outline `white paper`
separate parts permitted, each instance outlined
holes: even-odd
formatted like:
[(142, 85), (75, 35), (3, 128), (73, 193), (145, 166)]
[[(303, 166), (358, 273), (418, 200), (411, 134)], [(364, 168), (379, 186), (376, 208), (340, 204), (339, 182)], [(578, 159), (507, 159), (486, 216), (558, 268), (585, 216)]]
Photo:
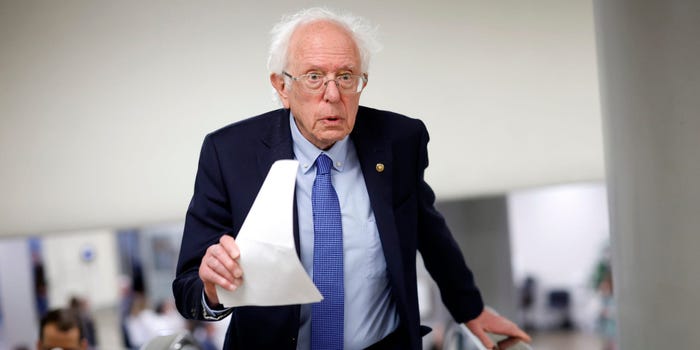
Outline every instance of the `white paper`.
[(297, 256), (293, 236), (293, 212), (294, 190), (298, 162), (294, 160), (278, 160), (272, 166), (248, 214), (236, 239), (240, 252), (238, 263), (243, 271), (243, 282), (233, 293), (216, 285), (219, 301), (226, 307), (247, 306), (245, 305), (268, 306), (311, 303), (321, 301), (323, 297), (307, 274)]

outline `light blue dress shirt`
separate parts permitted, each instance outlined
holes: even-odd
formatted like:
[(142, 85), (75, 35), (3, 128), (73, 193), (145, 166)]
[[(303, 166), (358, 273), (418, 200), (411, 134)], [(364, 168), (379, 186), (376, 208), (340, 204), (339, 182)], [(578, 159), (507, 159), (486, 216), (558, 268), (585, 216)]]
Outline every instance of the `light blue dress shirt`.
[[(344, 348), (348, 350), (363, 349), (375, 343), (394, 331), (398, 327), (399, 318), (395, 302), (391, 295), (385, 259), (364, 179), (354, 145), (348, 136), (337, 142), (327, 151), (320, 150), (302, 136), (290, 112), (290, 126), (293, 142), (293, 150), (299, 166), (296, 178), (295, 196), (297, 205), (301, 261), (308, 275), (313, 279), (313, 259), (314, 237), (311, 199), (313, 183), (316, 175), (315, 159), (323, 152), (333, 160), (332, 183), (338, 195), (342, 214), (345, 300), (344, 305)], [(311, 304), (301, 305), (300, 324), (297, 346), (298, 350), (310, 350)], [(231, 309), (213, 310), (207, 306), (203, 293), (202, 300), (205, 318), (214, 320), (221, 319), (229, 313)]]
[[(301, 261), (309, 276), (313, 276), (313, 257), (314, 237), (311, 198), (313, 182), (316, 174), (314, 161), (323, 152), (333, 160), (332, 182), (339, 198), (342, 216), (344, 259), (344, 276), (345, 294), (344, 347), (349, 350), (362, 349), (373, 344), (392, 332), (398, 327), (399, 319), (395, 303), (392, 297), (386, 267), (386, 262), (362, 172), (355, 148), (349, 137), (337, 142), (327, 151), (320, 150), (302, 136), (290, 114), (290, 127), (292, 134), (294, 155), (299, 162), (295, 191), (298, 215)], [(310, 348), (310, 332), (311, 304), (301, 305), (301, 326), (299, 332), (297, 349), (306, 350)]]

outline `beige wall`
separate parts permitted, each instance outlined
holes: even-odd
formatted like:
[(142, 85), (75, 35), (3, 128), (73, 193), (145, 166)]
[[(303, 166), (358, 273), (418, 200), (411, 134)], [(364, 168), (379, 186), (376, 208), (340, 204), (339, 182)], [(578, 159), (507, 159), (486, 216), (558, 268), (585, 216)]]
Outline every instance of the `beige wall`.
[[(0, 194), (0, 236), (101, 227), (119, 227), (182, 219), (191, 193), (199, 148), (205, 133), (232, 122), (273, 108), (265, 65), (268, 30), (281, 15), (313, 2), (300, 2), (293, 6), (281, 1), (124, 1), (116, 2), (11, 0), (0, 2)], [(378, 24), (384, 48), (371, 65), (369, 86), (363, 94), (363, 104), (397, 111), (425, 120), (431, 133), (431, 167), (427, 175), (441, 198), (456, 198), (546, 184), (603, 178), (603, 164), (590, 1), (450, 1), (412, 2), (396, 1), (325, 2), (361, 14)]]

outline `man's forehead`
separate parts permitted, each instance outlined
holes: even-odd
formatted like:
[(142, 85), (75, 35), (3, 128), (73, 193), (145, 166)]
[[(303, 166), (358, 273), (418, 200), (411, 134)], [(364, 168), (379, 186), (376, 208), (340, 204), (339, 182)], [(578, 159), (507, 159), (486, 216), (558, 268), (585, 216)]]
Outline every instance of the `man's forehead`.
[(43, 336), (42, 345), (48, 347), (63, 347), (70, 348), (68, 347), (76, 348), (80, 343), (80, 330), (76, 327), (64, 331), (58, 328), (56, 324), (47, 324), (43, 330)]
[[(360, 70), (357, 65), (358, 64), (351, 63), (347, 64), (343, 64), (335, 65), (334, 66), (331, 72), (348, 72), (346, 71), (353, 72)], [(305, 63), (303, 68), (305, 72), (300, 72), (303, 73), (315, 71), (322, 72), (330, 73), (326, 71), (327, 67), (323, 65), (318, 65), (311, 62), (303, 62)]]

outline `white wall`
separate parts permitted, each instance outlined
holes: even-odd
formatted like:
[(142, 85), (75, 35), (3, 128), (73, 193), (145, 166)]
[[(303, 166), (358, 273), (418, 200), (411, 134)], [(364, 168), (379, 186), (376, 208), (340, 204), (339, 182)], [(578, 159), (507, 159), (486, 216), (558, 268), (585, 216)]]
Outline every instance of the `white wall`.
[[(511, 249), (514, 279), (519, 285), (528, 275), (536, 278), (539, 291), (539, 309), (544, 310), (546, 292), (551, 289), (567, 289), (573, 294), (573, 307), (584, 327), (590, 326), (596, 311), (591, 308), (595, 294), (592, 284), (595, 267), (602, 257), (609, 240), (609, 222), (606, 189), (602, 183), (582, 183), (514, 192), (508, 196), (508, 206), (511, 237)], [(540, 321), (547, 323), (546, 319)]]
[(49, 295), (49, 304), (51, 308), (67, 306), (69, 299), (73, 296), (83, 297), (90, 302), (90, 306), (95, 309), (110, 307), (117, 305), (119, 296), (117, 247), (115, 233), (107, 230), (97, 230), (57, 234), (44, 238), (42, 243), (43, 249), (43, 256), (46, 273)]
[[(0, 2), (0, 194), (0, 236), (101, 227), (121, 227), (182, 219), (191, 193), (199, 148), (205, 133), (235, 121), (273, 108), (265, 63), (269, 28), (284, 14), (316, 2), (253, 1), (122, 1), (116, 2), (13, 0)], [(427, 175), (441, 198), (454, 198), (546, 184), (603, 178), (603, 167), (590, 1), (537, 0), (408, 2), (399, 0), (350, 2), (333, 0), (324, 3), (364, 15), (378, 25), (385, 49), (374, 59), (362, 104), (390, 109), (424, 119), (431, 132), (431, 168)]]

